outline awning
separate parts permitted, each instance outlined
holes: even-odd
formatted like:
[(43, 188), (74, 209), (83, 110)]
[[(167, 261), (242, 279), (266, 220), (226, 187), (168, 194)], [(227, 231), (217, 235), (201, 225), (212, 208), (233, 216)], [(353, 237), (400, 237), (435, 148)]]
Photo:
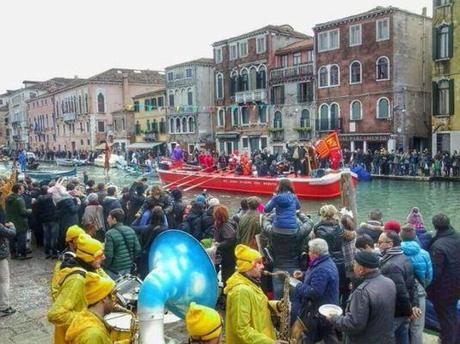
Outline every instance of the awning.
[[(96, 149), (99, 150), (105, 150), (106, 143), (104, 143), (106, 142), (102, 143), (96, 146)], [(109, 147), (110, 147), (114, 144), (112, 143), (108, 143)]]
[(151, 149), (160, 145), (164, 143), (165, 142), (146, 142), (144, 143), (133, 143), (128, 146), (128, 150), (141, 149)]

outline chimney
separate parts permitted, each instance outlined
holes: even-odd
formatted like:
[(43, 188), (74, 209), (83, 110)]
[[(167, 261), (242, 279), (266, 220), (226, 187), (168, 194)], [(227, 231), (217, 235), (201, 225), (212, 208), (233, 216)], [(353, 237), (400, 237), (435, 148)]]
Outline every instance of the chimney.
[(74, 79), (78, 79), (78, 75), (74, 75)]
[(122, 75), (122, 97), (123, 101), (122, 108), (125, 109), (126, 107), (130, 102), (129, 93), (128, 74), (129, 73), (125, 72)]
[(423, 7), (422, 10), (422, 16), (425, 16), (426, 18), (427, 14), (427, 7)]

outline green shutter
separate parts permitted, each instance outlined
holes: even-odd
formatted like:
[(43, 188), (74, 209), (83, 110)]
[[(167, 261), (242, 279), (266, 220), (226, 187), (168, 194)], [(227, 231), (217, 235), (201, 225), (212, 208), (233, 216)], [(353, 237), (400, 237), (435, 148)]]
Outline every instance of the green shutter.
[(435, 116), (439, 115), (438, 111), (439, 107), (439, 95), (438, 86), (437, 82), (432, 82), (432, 112), (433, 116)]
[(301, 84), (302, 83), (298, 83), (297, 86), (297, 103), (301, 103), (303, 101), (302, 99)]
[(455, 105), (455, 94), (454, 83), (454, 79), (451, 79), (449, 82), (449, 115), (454, 115), (455, 111), (454, 107)]
[(437, 47), (437, 28), (433, 28), (432, 35), (432, 59), (435, 60), (436, 60), (438, 56)]
[(285, 94), (284, 85), (282, 85), (281, 88), (281, 102), (279, 103), (284, 104), (285, 102)]
[(275, 90), (273, 86), (270, 91), (271, 93), (271, 98), (270, 96), (271, 100), (271, 104), (275, 104)]
[(453, 24), (451, 24), (447, 27), (449, 28), (448, 33), (449, 36), (448, 39), (449, 46), (448, 57), (451, 58), (453, 57), (453, 47), (454, 43), (453, 34), (454, 36), (453, 28)]

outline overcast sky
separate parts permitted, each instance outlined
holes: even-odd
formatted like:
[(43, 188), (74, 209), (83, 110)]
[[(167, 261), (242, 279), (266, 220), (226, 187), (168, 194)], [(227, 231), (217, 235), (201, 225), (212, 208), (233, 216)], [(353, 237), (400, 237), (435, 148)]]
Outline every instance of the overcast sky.
[(351, 1), (337, 0), (228, 0), (172, 0), (166, 1), (138, 0), (2, 0), (0, 24), (0, 94), (7, 90), (22, 87), (22, 80), (45, 80), (55, 77), (88, 77), (113, 67), (161, 70), (170, 65), (202, 57), (212, 57), (211, 43), (271, 24), (290, 24), (296, 30), (310, 35), (315, 24), (363, 12), (378, 6), (394, 6), (422, 14), (422, 7), (428, 7), (428, 15), (432, 13), (432, 0), (355, 0)]

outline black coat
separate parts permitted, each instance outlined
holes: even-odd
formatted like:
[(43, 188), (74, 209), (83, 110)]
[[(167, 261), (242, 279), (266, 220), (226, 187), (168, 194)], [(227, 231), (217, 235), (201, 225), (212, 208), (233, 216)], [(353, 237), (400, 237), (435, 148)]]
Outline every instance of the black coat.
[(60, 233), (65, 236), (65, 231), (66, 233), (68, 227), (78, 224), (79, 220), (78, 219), (78, 212), (80, 207), (76, 203), (76, 202), (73, 198), (69, 197), (70, 198), (65, 198), (61, 200), (57, 203), (56, 208), (58, 216), (59, 221)]
[(409, 259), (405, 256), (400, 247), (395, 247), (387, 251), (381, 260), (380, 265), (381, 271), (383, 275), (391, 279), (394, 283), (396, 287), (396, 296), (395, 317), (409, 317), (412, 313), (412, 307), (418, 305), (417, 302), (415, 284), (415, 280), (413, 267)]
[(460, 299), (460, 235), (452, 229), (449, 229), (444, 231), (438, 231), (436, 235), (432, 240), (429, 249), (433, 267), (433, 280), (427, 290), (429, 298), (433, 300), (445, 300)]
[(40, 195), (37, 200), (35, 205), (35, 209), (39, 223), (46, 223), (53, 222), (58, 220), (57, 211), (56, 207), (52, 199), (52, 195)]

